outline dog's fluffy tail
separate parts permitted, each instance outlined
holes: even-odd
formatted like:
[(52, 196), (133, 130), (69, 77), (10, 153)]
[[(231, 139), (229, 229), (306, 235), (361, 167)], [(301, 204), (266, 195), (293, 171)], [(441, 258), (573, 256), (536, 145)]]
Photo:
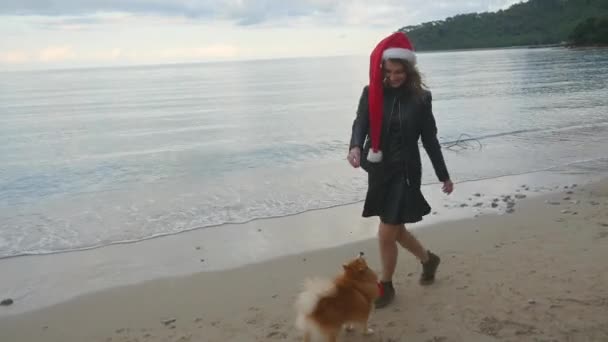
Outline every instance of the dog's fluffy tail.
[(304, 289), (299, 295), (295, 303), (295, 307), (297, 315), (296, 322), (296, 327), (301, 330), (313, 333), (315, 329), (315, 326), (308, 317), (315, 309), (319, 300), (325, 296), (330, 295), (335, 289), (333, 282), (330, 279), (315, 278), (311, 279), (307, 279), (304, 285)]

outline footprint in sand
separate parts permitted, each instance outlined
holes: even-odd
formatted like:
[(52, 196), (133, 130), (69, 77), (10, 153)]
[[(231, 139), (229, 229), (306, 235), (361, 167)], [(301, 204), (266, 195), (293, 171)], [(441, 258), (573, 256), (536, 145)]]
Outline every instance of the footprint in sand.
[(266, 338), (275, 338), (286, 339), (288, 336), (288, 334), (284, 332), (278, 331), (273, 331), (266, 335)]
[(479, 324), (479, 332), (485, 335), (496, 337), (500, 335), (505, 336), (518, 336), (531, 335), (536, 334), (537, 331), (535, 326), (508, 320), (500, 320), (494, 317), (490, 316), (485, 316)]
[(443, 336), (434, 336), (431, 338), (426, 340), (426, 342), (443, 342), (447, 341), (447, 337)]
[(187, 342), (191, 341), (192, 335), (188, 334), (189, 335), (183, 335), (179, 337), (176, 341), (177, 342)]

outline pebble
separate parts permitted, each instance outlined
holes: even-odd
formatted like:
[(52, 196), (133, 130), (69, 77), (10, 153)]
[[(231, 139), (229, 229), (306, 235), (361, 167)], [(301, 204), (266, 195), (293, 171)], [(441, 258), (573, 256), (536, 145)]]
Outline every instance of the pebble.
[(518, 194), (514, 196), (516, 197), (514, 198), (521, 199), (528, 197), (524, 194)]
[(169, 319), (161, 321), (163, 323), (161, 324), (168, 325), (172, 324), (176, 322), (176, 319)]
[(1, 306), (9, 306), (13, 304), (14, 303), (13, 299), (9, 298), (2, 300), (0, 303)]

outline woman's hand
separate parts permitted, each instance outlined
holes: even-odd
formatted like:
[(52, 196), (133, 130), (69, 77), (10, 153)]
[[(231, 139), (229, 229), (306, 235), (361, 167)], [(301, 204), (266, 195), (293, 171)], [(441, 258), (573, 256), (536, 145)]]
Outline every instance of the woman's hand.
[(360, 165), (361, 150), (359, 147), (355, 146), (356, 147), (351, 148), (348, 154), (347, 159), (352, 167), (357, 169)]
[(452, 193), (454, 186), (452, 181), (451, 180), (447, 180), (443, 182), (442, 191), (448, 195)]

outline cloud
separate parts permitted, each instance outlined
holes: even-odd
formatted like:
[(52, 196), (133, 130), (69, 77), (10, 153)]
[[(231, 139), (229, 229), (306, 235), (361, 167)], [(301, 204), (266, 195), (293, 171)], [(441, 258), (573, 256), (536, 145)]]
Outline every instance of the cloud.
[(38, 55), (38, 59), (42, 62), (54, 62), (63, 61), (75, 57), (75, 55), (71, 47), (66, 47), (59, 46), (55, 47), (48, 47), (40, 51)]
[(507, 0), (494, 0), (464, 1), (460, 0), (442, 1), (402, 0), (304, 0), (297, 1), (279, 0), (87, 0), (5, 0), (0, 3), (0, 14), (13, 15), (72, 16), (87, 18), (71, 18), (63, 24), (78, 28), (98, 23), (93, 15), (97, 13), (125, 13), (137, 15), (179, 16), (197, 20), (230, 20), (239, 25), (246, 26), (274, 23), (288, 24), (292, 20), (305, 19), (316, 24), (344, 24), (383, 26), (416, 24), (425, 21), (434, 20), (461, 13), (490, 11), (504, 8), (519, 1)]
[(6, 52), (0, 52), (0, 64), (18, 64), (27, 62), (31, 59), (28, 53), (24, 51), (8, 51)]

